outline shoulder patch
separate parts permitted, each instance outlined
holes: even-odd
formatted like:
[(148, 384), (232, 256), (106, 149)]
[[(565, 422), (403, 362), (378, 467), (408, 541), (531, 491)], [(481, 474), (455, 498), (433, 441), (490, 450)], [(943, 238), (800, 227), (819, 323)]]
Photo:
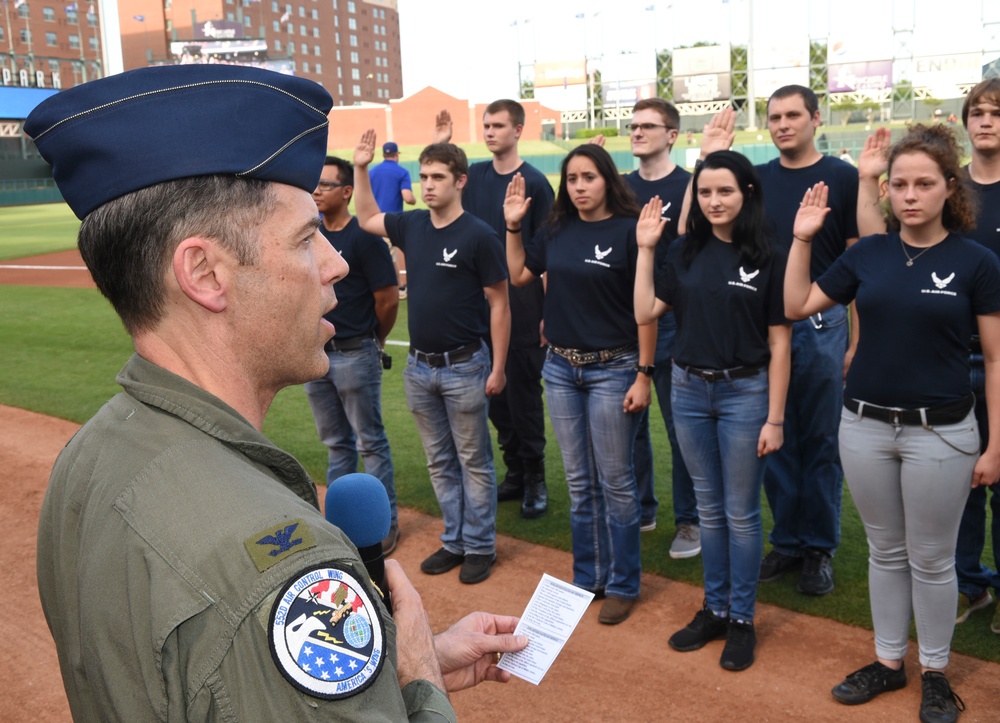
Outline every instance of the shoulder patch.
[(263, 572), (294, 553), (315, 547), (315, 540), (307, 524), (300, 519), (290, 519), (245, 539), (244, 544), (247, 551), (259, 572)]
[(358, 579), (346, 569), (331, 564), (300, 571), (282, 587), (271, 612), (268, 634), (272, 657), (279, 671), (298, 690), (315, 697), (330, 700), (346, 698), (362, 691), (372, 683), (383, 667), (385, 654), (385, 630), (376, 605)]

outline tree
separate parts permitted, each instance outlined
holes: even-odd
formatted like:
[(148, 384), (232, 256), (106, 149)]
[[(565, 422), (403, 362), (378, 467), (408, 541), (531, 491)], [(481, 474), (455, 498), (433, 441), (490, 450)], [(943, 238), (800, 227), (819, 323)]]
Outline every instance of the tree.
[(521, 84), (520, 95), (520, 99), (534, 99), (535, 95), (533, 80), (523, 80)]
[(830, 110), (844, 113), (842, 121), (842, 125), (847, 126), (850, 120), (852, 113), (856, 111), (868, 110), (871, 111), (877, 110), (880, 106), (878, 102), (870, 100), (860, 101), (845, 97), (845, 98), (836, 100), (830, 104)]

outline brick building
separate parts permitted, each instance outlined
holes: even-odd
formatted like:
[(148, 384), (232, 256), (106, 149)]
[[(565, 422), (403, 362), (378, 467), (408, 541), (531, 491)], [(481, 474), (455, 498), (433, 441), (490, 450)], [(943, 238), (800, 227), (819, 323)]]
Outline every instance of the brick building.
[(96, 5), (80, 0), (67, 3), (60, 0), (9, 0), (3, 4), (3, 15), (0, 20), (0, 83), (5, 86), (53, 88), (67, 87), (103, 75), (102, 66), (99, 14)]

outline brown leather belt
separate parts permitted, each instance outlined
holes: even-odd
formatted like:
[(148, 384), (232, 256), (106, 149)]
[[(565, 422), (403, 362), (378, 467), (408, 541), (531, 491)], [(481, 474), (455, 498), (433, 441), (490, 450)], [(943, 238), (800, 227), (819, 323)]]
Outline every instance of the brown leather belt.
[(574, 349), (569, 349), (563, 348), (550, 344), (550, 347), (554, 353), (564, 358), (573, 366), (583, 366), (594, 363), (610, 361), (619, 356), (637, 350), (637, 344), (634, 343), (608, 349), (593, 351), (585, 351)]

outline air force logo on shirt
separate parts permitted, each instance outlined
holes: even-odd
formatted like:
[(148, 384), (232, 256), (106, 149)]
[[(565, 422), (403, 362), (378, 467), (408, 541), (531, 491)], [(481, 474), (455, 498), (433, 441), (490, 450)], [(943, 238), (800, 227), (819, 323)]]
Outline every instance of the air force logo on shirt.
[(588, 258), (584, 259), (585, 263), (600, 265), (606, 268), (611, 268), (611, 264), (603, 261), (613, 250), (613, 246), (610, 246), (602, 250), (599, 244), (595, 244), (594, 249), (594, 259)]
[(955, 272), (942, 278), (935, 272), (931, 272), (931, 280), (935, 288), (927, 288), (921, 289), (921, 293), (926, 294), (938, 294), (952, 296), (958, 296), (956, 292), (947, 290), (947, 288), (955, 278)]
[(458, 252), (458, 248), (456, 246), (455, 250), (449, 252), (447, 248), (442, 248), (443, 262), (437, 261), (435, 265), (450, 268), (458, 268), (457, 264), (451, 262)]
[(331, 564), (300, 571), (282, 587), (276, 599), (270, 616), (269, 639), (272, 657), (283, 676), (297, 689), (314, 697), (331, 700), (349, 697), (367, 688), (382, 669), (385, 655), (385, 630), (375, 603), (351, 571)]
[(749, 283), (759, 275), (760, 271), (759, 269), (748, 272), (741, 265), (739, 270), (740, 281), (736, 281), (732, 280), (728, 281), (728, 285), (744, 288), (752, 291), (756, 291), (759, 289)]

